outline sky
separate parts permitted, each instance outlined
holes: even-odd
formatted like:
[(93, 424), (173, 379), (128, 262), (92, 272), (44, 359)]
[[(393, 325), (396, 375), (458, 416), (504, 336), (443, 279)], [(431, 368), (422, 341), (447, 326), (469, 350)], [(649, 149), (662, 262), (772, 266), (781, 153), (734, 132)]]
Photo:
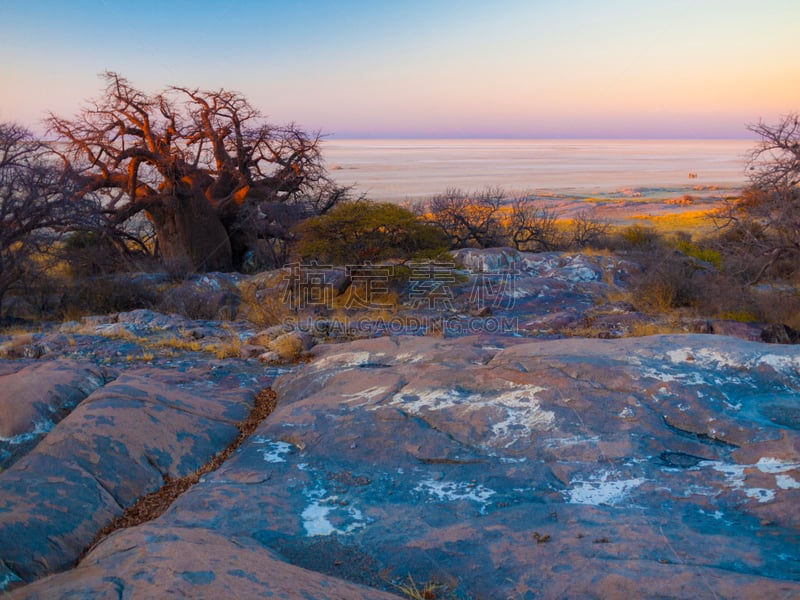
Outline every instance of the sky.
[(38, 131), (48, 111), (69, 117), (103, 89), (100, 72), (115, 70), (140, 89), (154, 93), (169, 85), (240, 91), (274, 124), (291, 123), (338, 138), (748, 138), (747, 123), (776, 121), (783, 115), (800, 110), (800, 0), (233, 0), (213, 2), (198, 0), (0, 0), (0, 121), (16, 121)]

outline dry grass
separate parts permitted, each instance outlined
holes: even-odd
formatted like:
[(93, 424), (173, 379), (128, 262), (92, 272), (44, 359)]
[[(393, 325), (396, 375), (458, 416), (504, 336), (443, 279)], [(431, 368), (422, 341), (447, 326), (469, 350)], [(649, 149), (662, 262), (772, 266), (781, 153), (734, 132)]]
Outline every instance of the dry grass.
[(6, 358), (14, 355), (26, 346), (30, 345), (34, 340), (34, 334), (26, 331), (27, 332), (19, 332), (12, 334), (12, 338), (6, 342), (0, 345), (0, 358)]
[(154, 360), (155, 356), (152, 352), (143, 352), (139, 355), (128, 355), (126, 358), (127, 362), (141, 361), (142, 362), (150, 362)]
[(200, 342), (194, 339), (185, 339), (174, 336), (169, 336), (168, 338), (154, 342), (158, 347), (178, 350), (191, 351), (199, 351), (203, 348)]
[(279, 336), (270, 342), (268, 348), (278, 356), (281, 361), (292, 362), (298, 359), (303, 352), (302, 341), (294, 334), (289, 333)]
[(625, 337), (642, 337), (665, 334), (686, 333), (687, 328), (677, 320), (671, 320), (667, 321), (647, 322), (636, 322), (632, 323)]
[(421, 586), (416, 583), (409, 573), (406, 580), (399, 583), (392, 584), (401, 594), (413, 600), (436, 600), (440, 598), (445, 598), (439, 594), (447, 592), (447, 586), (434, 580), (431, 580)]
[(136, 335), (120, 325), (119, 327), (113, 327), (109, 329), (98, 332), (98, 334), (111, 339), (126, 341), (140, 344), (144, 344), (147, 340), (144, 338)]
[(266, 327), (283, 322), (292, 315), (290, 306), (283, 302), (282, 294), (286, 285), (284, 281), (285, 275), (282, 271), (266, 276), (259, 280), (245, 282), (239, 285), (240, 301), (239, 311), (242, 317), (260, 327)]
[(205, 345), (201, 349), (204, 351), (211, 352), (218, 359), (233, 358), (238, 357), (241, 349), (242, 343), (241, 339), (238, 333), (228, 329), (226, 339), (221, 341)]

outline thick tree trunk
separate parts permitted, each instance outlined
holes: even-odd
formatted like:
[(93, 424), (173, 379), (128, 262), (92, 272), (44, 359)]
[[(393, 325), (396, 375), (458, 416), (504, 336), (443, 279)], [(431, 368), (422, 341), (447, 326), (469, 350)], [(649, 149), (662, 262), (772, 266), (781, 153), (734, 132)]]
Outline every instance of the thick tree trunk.
[(213, 209), (204, 198), (190, 195), (179, 195), (166, 205), (155, 207), (149, 211), (154, 225), (162, 258), (166, 265), (186, 266), (196, 271), (229, 271), (233, 268), (231, 244), (226, 229)]

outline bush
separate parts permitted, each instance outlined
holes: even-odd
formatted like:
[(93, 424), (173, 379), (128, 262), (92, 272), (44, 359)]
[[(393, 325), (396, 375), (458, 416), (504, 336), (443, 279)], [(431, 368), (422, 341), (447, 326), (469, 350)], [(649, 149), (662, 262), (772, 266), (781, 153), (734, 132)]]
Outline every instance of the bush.
[(629, 226), (622, 230), (620, 236), (624, 245), (631, 249), (636, 249), (651, 248), (659, 245), (663, 243), (663, 238), (653, 227), (647, 227), (636, 224)]
[(608, 222), (597, 218), (595, 212), (591, 209), (581, 209), (571, 221), (569, 235), (570, 239), (568, 244), (571, 248), (580, 250), (591, 247), (596, 248), (606, 244), (609, 230), (609, 226)]
[(637, 308), (650, 312), (666, 312), (671, 309), (690, 306), (696, 303), (700, 293), (700, 287), (698, 283), (698, 271), (694, 263), (679, 254), (673, 253), (654, 253), (639, 275), (632, 282), (632, 290)]
[(123, 255), (113, 241), (95, 231), (76, 231), (67, 235), (60, 253), (62, 259), (68, 263), (72, 275), (76, 277), (83, 277), (107, 274), (122, 271), (126, 266)]
[(722, 256), (719, 250), (702, 245), (698, 245), (691, 240), (691, 237), (685, 234), (679, 234), (673, 244), (673, 247), (685, 255), (711, 264), (716, 268), (720, 267), (722, 263)]
[(279, 336), (269, 344), (269, 349), (277, 355), (280, 360), (288, 362), (294, 361), (300, 356), (303, 351), (303, 344), (301, 339), (294, 333), (287, 333)]
[(70, 283), (65, 286), (58, 310), (58, 316), (73, 319), (79, 316), (94, 314), (106, 314), (129, 311), (142, 308), (151, 308), (155, 305), (157, 293), (154, 284), (145, 277), (139, 278), (128, 275), (113, 275), (72, 279)]
[(305, 220), (296, 229), (299, 239), (297, 250), (303, 260), (314, 260), (329, 264), (360, 264), (395, 259), (405, 260), (437, 257), (447, 249), (447, 242), (439, 231), (433, 227), (420, 222), (414, 213), (402, 207), (388, 203), (373, 203), (365, 201), (352, 201), (340, 204), (325, 214)]

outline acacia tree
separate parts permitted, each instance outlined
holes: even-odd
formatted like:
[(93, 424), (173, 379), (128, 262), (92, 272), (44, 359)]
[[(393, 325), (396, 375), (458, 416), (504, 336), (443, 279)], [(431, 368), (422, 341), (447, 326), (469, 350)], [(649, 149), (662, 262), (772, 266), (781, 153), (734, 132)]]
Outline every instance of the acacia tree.
[(517, 250), (534, 251), (549, 251), (557, 249), (562, 243), (561, 236), (557, 223), (558, 219), (558, 213), (554, 208), (548, 207), (543, 203), (537, 205), (525, 198), (519, 198), (512, 203), (507, 227), (509, 238)]
[(735, 242), (739, 255), (745, 257), (750, 283), (756, 283), (781, 262), (790, 266), (791, 271), (797, 272), (797, 265), (800, 260), (800, 114), (786, 115), (776, 126), (761, 122), (747, 127), (762, 138), (752, 151), (748, 163), (751, 184), (739, 200), (729, 203), (719, 223), (728, 240)]
[(280, 127), (268, 124), (240, 93), (223, 90), (211, 91), (172, 86), (152, 96), (140, 91), (115, 72), (105, 72), (106, 91), (71, 120), (51, 115), (47, 122), (60, 143), (55, 146), (82, 197), (100, 192), (104, 197), (102, 209), (111, 227), (119, 227), (144, 210), (155, 228), (158, 252), (165, 262), (183, 264), (197, 270), (228, 270), (239, 265), (248, 249), (268, 254), (277, 246), (284, 246), (297, 219), (326, 211), (344, 195), (343, 189), (333, 186), (324, 169), (320, 153), (320, 134), (310, 134), (292, 124)]
[(447, 249), (447, 240), (437, 228), (421, 222), (412, 211), (392, 203), (375, 203), (364, 201), (349, 201), (340, 204), (324, 215), (308, 219), (298, 226), (299, 236), (298, 253), (302, 259), (315, 259), (335, 264), (359, 264), (383, 261), (389, 259), (420, 259), (436, 257)]

